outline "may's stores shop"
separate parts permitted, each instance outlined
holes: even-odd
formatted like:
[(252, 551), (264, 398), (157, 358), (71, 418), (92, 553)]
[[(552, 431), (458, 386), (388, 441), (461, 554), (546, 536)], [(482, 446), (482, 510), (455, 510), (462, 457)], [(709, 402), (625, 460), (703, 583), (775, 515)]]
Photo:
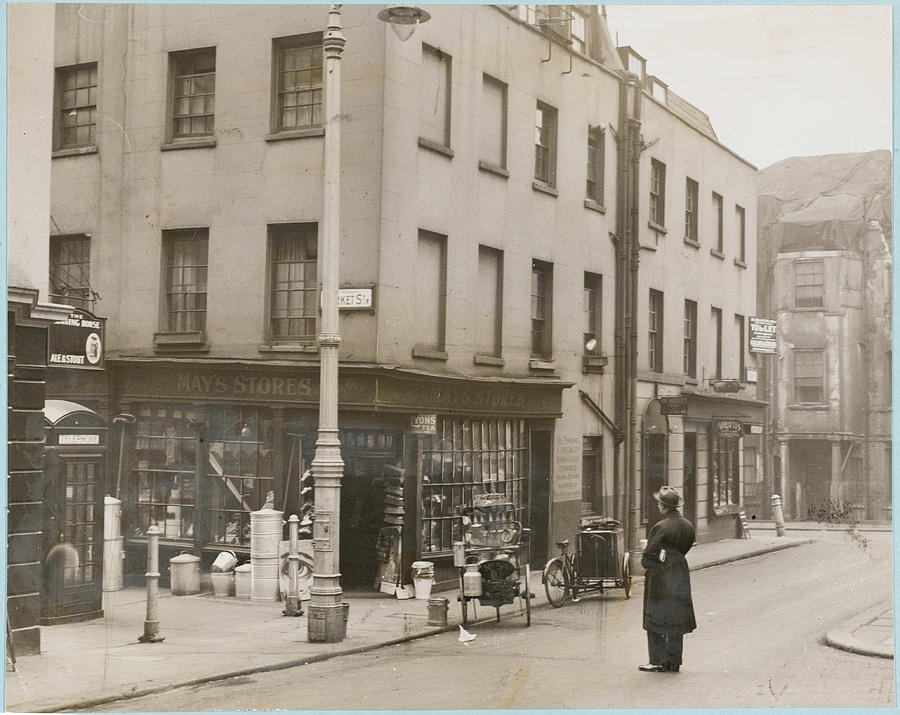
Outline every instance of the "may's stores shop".
[[(459, 512), (481, 491), (500, 492), (515, 504), (524, 525), (532, 527), (538, 560), (545, 555), (550, 514), (549, 455), (554, 419), (560, 415), (562, 382), (550, 380), (504, 380), (440, 377), (400, 369), (342, 366), (339, 385), (340, 431), (345, 468), (341, 496), (341, 573), (345, 589), (376, 589), (386, 552), (383, 528), (390, 527), (401, 547), (398, 562), (405, 579), (411, 562), (424, 557), (435, 562), (437, 582), (453, 580), (452, 542), (461, 539)], [(114, 365), (114, 413), (133, 415), (124, 435), (121, 486), (127, 574), (141, 576), (145, 569), (147, 527), (154, 523), (162, 530), (160, 563), (183, 550), (201, 554), (207, 564), (224, 548), (249, 556), (250, 514), (268, 502), (286, 515), (301, 512), (304, 474), (313, 459), (317, 432), (319, 390), (317, 365), (225, 363), (199, 366), (188, 361), (120, 360)], [(110, 439), (118, 447), (118, 433)]]

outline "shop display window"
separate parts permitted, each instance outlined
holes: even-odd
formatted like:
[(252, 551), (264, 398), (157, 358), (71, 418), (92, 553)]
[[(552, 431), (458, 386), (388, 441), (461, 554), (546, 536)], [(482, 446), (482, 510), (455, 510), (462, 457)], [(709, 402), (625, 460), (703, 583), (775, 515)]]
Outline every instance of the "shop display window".
[(250, 546), (250, 512), (259, 510), (268, 504), (269, 508), (281, 508), (274, 505), (273, 455), (274, 451), (274, 430), (271, 418), (255, 411), (223, 407), (209, 407), (206, 411), (207, 422), (208, 456), (205, 472), (209, 499), (209, 543), (245, 547)]
[(144, 536), (150, 525), (155, 524), (162, 532), (162, 538), (166, 540), (194, 540), (197, 499), (196, 481), (197, 439), (196, 425), (203, 420), (197, 408), (187, 408), (144, 405), (137, 410), (134, 481), (132, 487), (135, 491), (132, 501), (135, 509), (131, 531), (131, 536)]
[(437, 434), (423, 437), (422, 467), (422, 552), (450, 552), (453, 542), (463, 539), (461, 516), (462, 508), (473, 505), (473, 495), (498, 492), (514, 505), (518, 521), (527, 524), (528, 484), (528, 435), (524, 420), (492, 420), (438, 419)]
[(711, 469), (710, 482), (710, 504), (714, 513), (718, 515), (735, 513), (739, 510), (740, 498), (740, 439), (732, 436), (723, 436), (713, 429), (710, 435), (710, 465)]

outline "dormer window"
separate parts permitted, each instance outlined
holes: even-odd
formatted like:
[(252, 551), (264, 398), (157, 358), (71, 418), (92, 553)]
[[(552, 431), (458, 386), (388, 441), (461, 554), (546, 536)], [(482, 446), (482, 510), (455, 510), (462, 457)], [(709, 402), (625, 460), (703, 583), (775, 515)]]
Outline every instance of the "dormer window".
[(629, 46), (617, 48), (622, 62), (628, 72), (632, 73), (638, 76), (642, 83), (646, 76), (646, 60)]
[(667, 85), (656, 77), (651, 75), (648, 79), (649, 89), (652, 96), (659, 101), (665, 104), (667, 100)]

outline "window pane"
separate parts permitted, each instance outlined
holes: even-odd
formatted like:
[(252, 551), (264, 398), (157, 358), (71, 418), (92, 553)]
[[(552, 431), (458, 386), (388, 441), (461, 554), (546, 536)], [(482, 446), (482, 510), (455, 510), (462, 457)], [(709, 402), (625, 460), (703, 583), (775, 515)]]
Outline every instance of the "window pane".
[(83, 65), (78, 67), (59, 69), (56, 75), (56, 88), (59, 111), (56, 118), (58, 136), (56, 149), (90, 145), (95, 141), (96, 101), (96, 65)]
[(314, 223), (270, 227), (271, 287), (270, 329), (273, 338), (304, 341), (312, 341), (315, 337), (315, 327), (318, 303), (317, 261), (316, 257), (317, 227)]

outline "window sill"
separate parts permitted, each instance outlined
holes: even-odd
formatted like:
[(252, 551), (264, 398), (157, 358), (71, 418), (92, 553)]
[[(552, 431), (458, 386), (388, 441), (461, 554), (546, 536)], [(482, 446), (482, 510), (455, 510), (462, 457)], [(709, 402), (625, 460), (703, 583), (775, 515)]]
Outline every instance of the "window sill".
[(213, 136), (208, 138), (203, 138), (176, 140), (164, 143), (160, 145), (160, 151), (167, 151), (187, 149), (206, 148), (216, 147), (216, 140)]
[(265, 142), (273, 142), (314, 137), (324, 137), (325, 131), (323, 127), (308, 127), (310, 128), (300, 129), (286, 130), (270, 134), (265, 137)]
[(452, 158), (455, 156), (455, 152), (449, 147), (419, 136), (418, 141), (418, 146), (432, 151), (447, 157), (448, 158)]
[(555, 361), (536, 358), (530, 358), (529, 363), (529, 368), (532, 370), (550, 372), (555, 371), (556, 369)]
[(642, 250), (654, 251), (654, 252), (658, 250), (656, 246), (643, 243), (639, 243), (639, 248)]
[(734, 259), (734, 265), (735, 265), (742, 268), (747, 268), (747, 264), (743, 260), (739, 259)]
[(434, 360), (440, 360), (444, 361), (448, 360), (448, 354), (444, 351), (425, 348), (413, 348), (412, 353), (412, 358), (418, 358)]
[(584, 199), (584, 207), (587, 209), (598, 212), (604, 214), (606, 213), (606, 209), (604, 205), (595, 201), (592, 199)]
[(167, 332), (155, 333), (153, 339), (153, 344), (156, 349), (177, 349), (200, 350), (208, 350), (205, 333), (198, 331), (196, 332)]
[(829, 409), (827, 405), (823, 403), (800, 403), (796, 404), (789, 405), (789, 409), (795, 410), (814, 411), (825, 411)]
[(725, 254), (716, 249), (710, 249), (710, 255), (711, 255), (721, 260), (725, 259)]
[(505, 178), (509, 178), (509, 171), (501, 166), (481, 160), (479, 160), (478, 166), (479, 170), (494, 174)]
[(556, 188), (548, 184), (538, 180), (534, 180), (532, 184), (532, 188), (537, 191), (550, 195), (554, 197), (558, 197), (559, 193)]
[(259, 352), (286, 353), (309, 353), (314, 354), (319, 352), (318, 345), (305, 343), (304, 344), (296, 343), (273, 343), (269, 344), (263, 344), (258, 346)]
[(667, 235), (667, 229), (663, 226), (652, 221), (648, 221), (648, 227), (656, 232), (660, 234)]
[(473, 364), (485, 365), (498, 366), (502, 367), (506, 364), (503, 358), (484, 354), (475, 354), (473, 360)]
[(699, 385), (699, 380), (694, 376), (686, 376), (685, 379), (685, 384), (697, 386)]
[(688, 237), (684, 237), (684, 243), (689, 246), (694, 247), (692, 248), (699, 249), (702, 245), (697, 241)]
[(89, 146), (66, 148), (56, 150), (52, 152), (51, 157), (54, 158), (59, 158), (84, 155), (97, 153), (98, 149), (97, 145), (89, 145)]

